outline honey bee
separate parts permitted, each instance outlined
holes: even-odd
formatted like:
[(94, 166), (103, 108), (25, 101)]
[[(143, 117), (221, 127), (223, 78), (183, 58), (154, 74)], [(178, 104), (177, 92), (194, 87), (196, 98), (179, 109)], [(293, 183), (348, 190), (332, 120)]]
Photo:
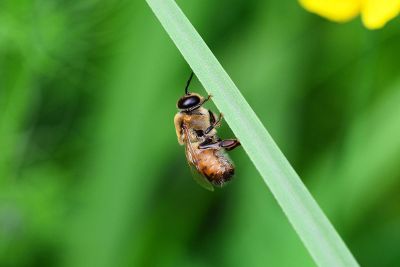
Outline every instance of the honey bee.
[(187, 160), (190, 166), (196, 170), (200, 175), (193, 176), (199, 184), (207, 189), (212, 191), (215, 188), (212, 186), (221, 186), (231, 179), (235, 172), (235, 168), (231, 160), (225, 152), (233, 149), (240, 145), (240, 142), (236, 139), (221, 140), (217, 135), (216, 129), (220, 126), (223, 117), (221, 113), (217, 119), (215, 114), (211, 111), (203, 107), (204, 103), (211, 99), (210, 95), (206, 98), (196, 93), (190, 93), (188, 89), (193, 76), (193, 71), (185, 87), (185, 95), (178, 100), (177, 105), (179, 112), (175, 115), (174, 120), (178, 141), (180, 145), (185, 145), (185, 152)]

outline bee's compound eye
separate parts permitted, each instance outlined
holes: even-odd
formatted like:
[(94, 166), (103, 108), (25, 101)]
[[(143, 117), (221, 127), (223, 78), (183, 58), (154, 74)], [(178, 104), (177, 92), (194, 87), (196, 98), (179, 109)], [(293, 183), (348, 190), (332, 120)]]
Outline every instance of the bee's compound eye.
[(189, 96), (187, 97), (183, 97), (179, 100), (177, 105), (179, 109), (188, 109), (192, 107), (197, 106), (200, 102), (200, 98), (197, 96)]

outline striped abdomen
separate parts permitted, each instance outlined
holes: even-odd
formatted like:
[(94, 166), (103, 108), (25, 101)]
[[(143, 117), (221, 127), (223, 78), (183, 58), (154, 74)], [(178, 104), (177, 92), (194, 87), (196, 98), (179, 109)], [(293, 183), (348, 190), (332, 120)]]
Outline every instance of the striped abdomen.
[(222, 186), (226, 182), (230, 180), (234, 174), (234, 166), (228, 156), (225, 154), (223, 149), (219, 150), (213, 149), (205, 149), (203, 150), (197, 149), (196, 153), (198, 161), (197, 166), (198, 170), (214, 185)]

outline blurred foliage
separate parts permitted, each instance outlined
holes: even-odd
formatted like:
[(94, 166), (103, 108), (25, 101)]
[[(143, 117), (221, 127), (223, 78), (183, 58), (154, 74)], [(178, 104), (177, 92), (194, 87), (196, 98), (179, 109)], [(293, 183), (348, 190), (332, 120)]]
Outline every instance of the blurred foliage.
[[(51, 1), (22, 1), (2, 0), (0, 4), (0, 266), (272, 266), (314, 266), (311, 259), (242, 149), (230, 153), (237, 166), (236, 179), (225, 188), (210, 194), (193, 182), (181, 148), (177, 144), (172, 121), (176, 111), (175, 102), (180, 96), (190, 70), (144, 2), (119, 0)], [(400, 262), (400, 181), (400, 91), (399, 68), (400, 30), (399, 19), (395, 19), (382, 30), (371, 32), (364, 29), (359, 19), (344, 25), (331, 23), (306, 12), (294, 1), (221, 1), (179, 1), (180, 5), (220, 60), (334, 224), (362, 266), (398, 266)], [(219, 132), (222, 137), (233, 136), (226, 123)], [(191, 90), (205, 94), (200, 84), (196, 81)]]

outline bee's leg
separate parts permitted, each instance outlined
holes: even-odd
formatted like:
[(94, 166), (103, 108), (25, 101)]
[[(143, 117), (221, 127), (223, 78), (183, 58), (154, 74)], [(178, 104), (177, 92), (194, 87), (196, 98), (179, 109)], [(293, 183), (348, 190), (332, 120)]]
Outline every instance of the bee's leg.
[(240, 145), (240, 142), (236, 139), (226, 139), (228, 140), (224, 140), (214, 143), (210, 143), (209, 139), (205, 141), (199, 145), (199, 149), (214, 149), (223, 148), (229, 151), (234, 149), (235, 148)]
[(215, 119), (215, 115), (210, 111), (209, 110), (210, 120), (211, 125), (205, 130), (204, 134), (208, 134), (209, 133), (215, 128), (219, 127), (221, 123), (222, 117), (223, 119), (223, 115), (221, 112), (218, 118), (218, 120)]
[(206, 138), (204, 142), (203, 140), (203, 142), (199, 144), (199, 147), (200, 149), (215, 148), (215, 145), (219, 142), (214, 142), (212, 139), (208, 138)]
[(208, 98), (206, 98), (201, 102), (200, 106), (202, 106), (205, 102), (209, 101), (212, 97), (213, 96), (209, 94), (207, 97)]
[(215, 124), (216, 120), (215, 115), (211, 110), (208, 110), (209, 116), (209, 121), (211, 125)]
[(219, 142), (220, 146), (220, 147), (224, 148), (229, 151), (232, 150), (240, 145), (240, 142), (236, 139), (225, 139), (227, 140), (223, 140)]
[(210, 95), (209, 93), (207, 97), (203, 102), (203, 103), (211, 99), (212, 97), (211, 93)]
[(219, 143), (220, 142), (214, 143), (210, 143), (209, 140), (208, 140), (204, 141), (204, 142), (200, 144), (198, 148), (201, 149), (219, 149), (221, 147)]

